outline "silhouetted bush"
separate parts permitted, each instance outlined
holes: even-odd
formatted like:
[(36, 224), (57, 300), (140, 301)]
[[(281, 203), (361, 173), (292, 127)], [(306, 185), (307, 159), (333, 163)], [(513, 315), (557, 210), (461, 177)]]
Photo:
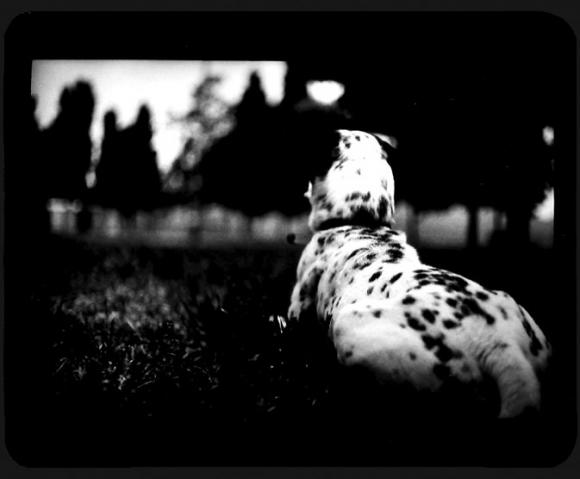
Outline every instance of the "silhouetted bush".
[(66, 87), (62, 92), (60, 97), (58, 114), (49, 127), (42, 132), (42, 154), (46, 162), (50, 165), (46, 170), (47, 175), (45, 179), (50, 197), (74, 200), (81, 200), (85, 198), (87, 192), (86, 175), (91, 165), (92, 143), (90, 135), (90, 129), (93, 117), (95, 100), (91, 84), (85, 81), (77, 81), (74, 85)]
[(101, 157), (96, 169), (95, 201), (104, 206), (117, 209), (126, 216), (131, 216), (140, 210), (149, 210), (158, 205), (161, 188), (161, 181), (156, 158), (156, 153), (151, 144), (152, 134), (151, 117), (149, 108), (144, 105), (140, 107), (136, 121), (127, 128), (120, 130), (117, 125), (116, 114), (110, 110), (104, 117), (104, 133), (101, 149)]

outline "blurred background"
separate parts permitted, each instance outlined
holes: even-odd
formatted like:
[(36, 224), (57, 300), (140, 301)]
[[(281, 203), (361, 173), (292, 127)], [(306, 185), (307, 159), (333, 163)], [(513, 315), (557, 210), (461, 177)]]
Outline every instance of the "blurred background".
[(397, 65), (317, 64), (277, 61), (194, 61), (36, 60), (32, 63), (30, 167), (35, 172), (29, 193), (38, 197), (39, 226), (54, 234), (83, 235), (95, 239), (136, 241), (163, 245), (226, 242), (281, 242), (291, 232), (305, 237), (308, 203), (303, 196), (307, 185), (308, 143), (300, 137), (303, 130), (336, 125), (393, 135), (399, 144), (397, 158), (392, 160), (396, 175), (397, 228), (405, 231), (417, 247), (461, 248), (501, 244), (509, 239), (544, 247), (552, 247), (554, 210), (553, 171), (556, 158), (557, 121), (551, 108), (554, 77), (515, 63), (508, 73), (498, 57), (496, 67), (469, 59), (444, 65), (420, 65), (402, 71)]

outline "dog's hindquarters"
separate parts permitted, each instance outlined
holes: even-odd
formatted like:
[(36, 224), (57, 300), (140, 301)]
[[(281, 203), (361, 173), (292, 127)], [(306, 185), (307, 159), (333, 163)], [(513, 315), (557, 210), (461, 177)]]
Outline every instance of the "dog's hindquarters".
[(468, 334), (455, 336), (448, 332), (447, 343), (451, 349), (462, 353), (442, 361), (435, 353), (435, 349), (426, 348), (421, 334), (409, 327), (402, 309), (379, 302), (366, 301), (343, 307), (332, 321), (331, 332), (339, 362), (348, 367), (354, 367), (368, 371), (375, 377), (378, 383), (392, 385), (400, 384), (417, 391), (439, 391), (456, 381), (472, 387), (490, 377), (495, 385), (500, 403), (499, 418), (517, 417), (528, 411), (538, 410), (540, 406), (540, 385), (533, 365), (514, 338), (500, 338), (493, 334), (481, 334), (486, 327), (477, 319), (466, 322), (465, 327), (476, 328)]
[(345, 366), (361, 368), (370, 372), (380, 384), (404, 384), (418, 390), (436, 390), (440, 385), (440, 381), (433, 373), (433, 368), (436, 363), (431, 355), (427, 354), (419, 336), (405, 327), (401, 327), (402, 322), (402, 312), (394, 308), (390, 310), (381, 304), (381, 318), (375, 316), (377, 310), (368, 304), (363, 306), (353, 305), (343, 308), (332, 321), (331, 332), (339, 362)]

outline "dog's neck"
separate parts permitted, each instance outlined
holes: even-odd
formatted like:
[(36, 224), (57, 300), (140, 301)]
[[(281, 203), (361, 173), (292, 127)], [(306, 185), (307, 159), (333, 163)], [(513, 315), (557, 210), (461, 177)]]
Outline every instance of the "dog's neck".
[(307, 195), (311, 204), (311, 210), (308, 223), (311, 230), (315, 231), (337, 226), (354, 225), (373, 227), (393, 226), (394, 220), (394, 190), (391, 173), (385, 161), (381, 166), (387, 167), (383, 171), (366, 173), (361, 167), (362, 175), (346, 175), (342, 177), (338, 177), (331, 171), (325, 178), (316, 180)]
[(393, 226), (391, 222), (387, 221), (379, 221), (374, 218), (358, 218), (334, 218), (328, 219), (322, 222), (317, 226), (316, 231), (321, 231), (346, 226), (353, 226), (373, 228), (385, 227), (392, 228)]

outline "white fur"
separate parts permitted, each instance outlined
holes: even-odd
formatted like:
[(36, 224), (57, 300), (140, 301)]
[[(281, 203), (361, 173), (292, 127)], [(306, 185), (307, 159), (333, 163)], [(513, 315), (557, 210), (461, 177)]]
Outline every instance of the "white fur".
[[(377, 208), (380, 196), (386, 197), (388, 204), (386, 214), (377, 220), (386, 224), (394, 224), (394, 203), (395, 185), (392, 171), (390, 166), (383, 156), (385, 154), (376, 138), (371, 134), (360, 131), (338, 130), (342, 138), (336, 149), (336, 160), (325, 177), (315, 179), (314, 183), (309, 183), (308, 191), (304, 195), (309, 199), (311, 206), (311, 211), (308, 222), (310, 228), (315, 232), (323, 222), (329, 219), (348, 219), (349, 211), (344, 208), (344, 199), (348, 194), (353, 192), (370, 193), (369, 207)], [(324, 209), (319, 199), (325, 194), (331, 204), (336, 206), (329, 210)], [(364, 201), (358, 200), (355, 204), (362, 205)]]
[[(390, 228), (394, 211), (394, 182), (392, 172), (377, 140), (367, 133), (339, 130), (340, 138), (335, 159), (325, 176), (315, 179), (307, 192), (312, 208), (308, 223), (315, 234), (303, 251), (297, 270), (297, 282), (293, 291), (288, 316), (290, 320), (300, 320), (309, 311), (326, 324), (336, 349), (338, 361), (347, 366), (362, 366), (371, 371), (381, 384), (403, 383), (425, 391), (436, 391), (445, 386), (445, 378), (435, 372), (437, 367), (448, 368), (454, 379), (468, 385), (478, 385), (486, 376), (495, 380), (500, 396), (499, 417), (515, 417), (526, 410), (540, 408), (540, 386), (538, 374), (545, 370), (551, 349), (544, 335), (528, 313), (506, 293), (487, 290), (473, 281), (443, 270), (433, 270), (437, 274), (462, 282), (467, 293), (460, 288), (450, 289), (434, 280), (419, 286), (416, 271), (429, 268), (421, 262), (415, 249), (407, 243), (405, 235)], [(389, 201), (384, 216), (376, 216), (377, 223), (372, 229), (348, 226), (350, 208), (345, 207), (345, 199), (353, 192), (370, 193), (365, 204), (374, 210), (381, 196)], [(476, 312), (464, 313), (455, 326), (446, 326), (443, 320), (453, 318), (463, 300), (475, 304)], [(443, 339), (446, 348), (458, 355), (445, 359), (437, 354), (439, 346), (427, 347), (426, 337)], [(425, 309), (437, 312), (435, 321), (410, 322), (409, 317), (420, 318)], [(326, 220), (343, 220), (343, 226), (320, 230)], [(540, 348), (532, 353), (530, 333), (536, 338)], [(414, 298), (412, 304), (402, 301), (409, 295)]]

